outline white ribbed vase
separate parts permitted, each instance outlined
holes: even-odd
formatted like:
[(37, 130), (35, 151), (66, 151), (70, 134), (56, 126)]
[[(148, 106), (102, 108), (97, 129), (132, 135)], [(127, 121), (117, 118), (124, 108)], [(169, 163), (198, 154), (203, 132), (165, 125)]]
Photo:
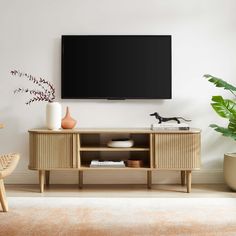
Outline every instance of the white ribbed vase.
[(48, 129), (53, 130), (58, 130), (61, 126), (61, 104), (57, 102), (48, 102), (46, 106), (46, 125)]

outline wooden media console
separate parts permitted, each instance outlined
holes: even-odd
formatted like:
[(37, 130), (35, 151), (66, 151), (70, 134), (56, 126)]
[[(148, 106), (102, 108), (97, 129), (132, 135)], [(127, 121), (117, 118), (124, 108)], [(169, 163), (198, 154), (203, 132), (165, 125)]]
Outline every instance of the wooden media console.
[[(148, 129), (115, 129), (87, 129), (57, 130), (55, 131), (43, 129), (35, 129), (29, 130), (30, 150), (29, 169), (39, 171), (40, 192), (44, 192), (44, 181), (49, 186), (50, 170), (73, 170), (78, 171), (79, 177), (79, 187), (82, 188), (83, 184), (83, 172), (92, 170), (101, 171), (112, 170), (129, 171), (138, 170), (147, 172), (147, 186), (151, 189), (152, 181), (152, 171), (165, 170), (176, 170), (180, 171), (181, 181), (182, 185), (186, 184), (188, 194), (191, 190), (191, 171), (200, 169), (201, 133), (199, 129), (193, 129), (181, 131), (155, 131)], [(93, 160), (122, 160), (126, 162), (128, 160), (142, 160), (143, 166), (136, 168), (131, 167), (117, 168), (91, 168), (89, 163)], [(134, 146), (129, 148), (115, 148), (107, 147), (107, 143), (110, 139), (119, 137), (127, 137), (134, 140)]]

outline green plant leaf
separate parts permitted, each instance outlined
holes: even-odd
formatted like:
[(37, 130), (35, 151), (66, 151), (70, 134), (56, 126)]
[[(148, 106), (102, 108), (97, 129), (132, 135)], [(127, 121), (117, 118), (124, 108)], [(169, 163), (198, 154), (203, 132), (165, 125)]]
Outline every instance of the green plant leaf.
[(222, 127), (215, 124), (211, 124), (210, 127), (214, 128), (215, 131), (219, 132), (224, 136), (232, 138), (235, 140), (236, 140), (236, 132), (233, 131), (227, 128)]
[[(224, 136), (229, 137), (235, 140), (236, 140), (236, 101), (234, 100), (229, 99), (225, 99), (221, 96), (213, 96), (211, 105), (215, 111), (218, 115), (229, 120), (229, 124), (228, 124), (227, 128), (222, 127), (215, 124), (211, 124), (210, 127), (212, 127), (215, 131), (219, 132)], [(217, 87), (220, 87), (226, 89), (224, 90), (229, 90), (236, 98), (236, 87), (219, 78), (213, 76), (208, 74), (202, 76), (207, 79)]]
[(236, 119), (230, 119), (229, 126), (228, 124), (228, 129), (234, 132), (236, 132)]
[(232, 85), (221, 79), (208, 74), (205, 74), (203, 77), (209, 80), (209, 82), (213, 83), (213, 85), (214, 83), (216, 87), (221, 87), (232, 92), (233, 94), (233, 91), (236, 91), (236, 87), (235, 87)]
[(236, 119), (236, 102), (233, 100), (227, 99), (223, 99), (223, 97), (221, 96), (213, 96), (212, 99), (213, 103), (211, 103), (211, 105), (218, 115), (224, 118), (232, 119), (232, 120)]

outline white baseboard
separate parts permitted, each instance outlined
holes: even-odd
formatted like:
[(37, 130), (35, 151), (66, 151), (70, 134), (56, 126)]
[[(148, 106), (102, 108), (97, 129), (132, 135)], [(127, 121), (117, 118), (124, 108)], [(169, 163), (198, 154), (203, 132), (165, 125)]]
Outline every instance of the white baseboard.
[[(97, 171), (90, 171), (84, 172), (84, 183), (87, 184), (146, 184), (146, 171), (135, 171), (131, 172), (123, 171), (111, 171), (107, 170), (102, 173)], [(214, 170), (207, 170), (193, 171), (192, 176), (192, 182), (197, 184), (204, 184), (211, 183), (211, 184), (224, 182), (223, 175), (223, 170), (216, 169)], [(10, 184), (38, 184), (38, 171), (33, 171), (27, 170), (25, 171), (15, 171), (12, 175), (5, 179), (5, 183)], [(78, 171), (51, 171), (50, 183), (55, 184), (78, 184)], [(180, 183), (180, 171), (153, 171), (153, 175), (152, 180), (153, 184), (173, 184)]]

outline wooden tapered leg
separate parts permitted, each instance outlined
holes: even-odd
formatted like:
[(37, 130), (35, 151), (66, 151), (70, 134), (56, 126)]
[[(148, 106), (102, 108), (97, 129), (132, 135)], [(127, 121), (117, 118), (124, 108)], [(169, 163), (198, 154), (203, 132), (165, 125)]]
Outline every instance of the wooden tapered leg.
[(152, 171), (147, 171), (147, 185), (148, 189), (151, 189), (152, 185)]
[(50, 182), (50, 171), (48, 170), (46, 171), (45, 171), (46, 185), (47, 186), (49, 186)]
[(185, 171), (181, 171), (181, 185), (184, 186), (185, 186), (186, 182), (186, 172)]
[(187, 177), (187, 193), (190, 193), (191, 191), (191, 171), (186, 171)]
[(0, 200), (2, 207), (3, 211), (6, 212), (8, 211), (8, 205), (6, 197), (5, 188), (4, 183), (2, 179), (0, 179)]
[(45, 171), (43, 170), (39, 170), (39, 179), (40, 189), (40, 193), (43, 193), (44, 191), (44, 187), (45, 175)]
[(82, 189), (83, 187), (83, 171), (79, 171), (79, 188)]

